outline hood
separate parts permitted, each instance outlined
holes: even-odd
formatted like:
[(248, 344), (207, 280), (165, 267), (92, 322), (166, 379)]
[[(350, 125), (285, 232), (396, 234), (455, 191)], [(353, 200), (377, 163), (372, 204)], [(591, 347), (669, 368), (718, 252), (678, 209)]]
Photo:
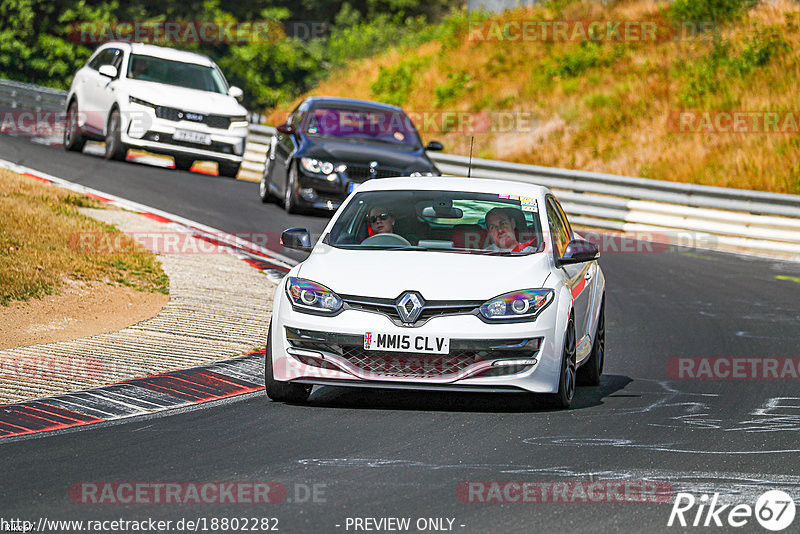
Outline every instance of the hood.
[(397, 298), (404, 290), (418, 290), (426, 300), (486, 300), (507, 292), (521, 289), (541, 288), (549, 273), (547, 253), (510, 257), (442, 252), (412, 251), (345, 250), (334, 248), (324, 244), (318, 244), (311, 255), (301, 264), (297, 276), (322, 284), (339, 294), (384, 298)]
[(125, 86), (129, 96), (141, 99), (156, 105), (165, 106), (198, 113), (230, 116), (239, 115), (246, 115), (247, 111), (230, 95), (192, 89), (137, 80), (126, 80)]
[(346, 163), (368, 167), (371, 161), (379, 161), (379, 167), (386, 167), (403, 170), (408, 169), (412, 171), (430, 169), (431, 165), (424, 153), (423, 148), (404, 145), (393, 147), (384, 143), (377, 143), (360, 140), (354, 142), (309, 138), (311, 143), (301, 155), (336, 162)]

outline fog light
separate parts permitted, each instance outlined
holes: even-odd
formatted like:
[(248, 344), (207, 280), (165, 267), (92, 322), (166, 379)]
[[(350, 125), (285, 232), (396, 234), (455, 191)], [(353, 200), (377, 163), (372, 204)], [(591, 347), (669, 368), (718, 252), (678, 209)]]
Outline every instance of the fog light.
[(495, 367), (504, 366), (523, 365), (534, 365), (539, 361), (535, 358), (530, 359), (524, 359), (502, 360), (498, 360), (493, 362), (492, 366)]
[(313, 201), (317, 199), (317, 194), (313, 188), (301, 188), (299, 191), (300, 195), (304, 200), (309, 201)]

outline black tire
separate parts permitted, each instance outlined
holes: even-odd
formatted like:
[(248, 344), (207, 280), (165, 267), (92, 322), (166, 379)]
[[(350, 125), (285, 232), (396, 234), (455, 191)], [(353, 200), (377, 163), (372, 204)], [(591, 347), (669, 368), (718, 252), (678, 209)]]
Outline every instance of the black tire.
[(301, 211), (299, 207), (297, 191), (298, 187), (298, 171), (295, 163), (291, 162), (287, 173), (286, 188), (285, 186), (283, 205), (286, 212), (292, 214), (298, 213)]
[(109, 160), (125, 161), (127, 153), (128, 147), (121, 142), (121, 120), (119, 110), (115, 107), (111, 112), (109, 116), (105, 141), (106, 143), (104, 157)]
[(239, 172), (241, 164), (239, 163), (222, 162), (218, 162), (218, 175), (223, 177), (236, 178)]
[(272, 161), (269, 157), (265, 165), (265, 169), (260, 182), (259, 189), (259, 196), (262, 203), (268, 203), (272, 201), (273, 197), (270, 191), (269, 184), (272, 171)]
[(307, 401), (313, 386), (304, 384), (295, 384), (288, 382), (278, 381), (274, 379), (271, 354), (272, 353), (271, 332), (272, 327), (270, 323), (265, 359), (265, 387), (267, 395), (271, 400), (279, 402), (290, 402), (301, 403)]
[(576, 384), (576, 346), (574, 317), (570, 315), (566, 331), (562, 356), (561, 369), (559, 380), (559, 388), (557, 393), (552, 396), (552, 400), (555, 407), (563, 409), (570, 409), (573, 400)]
[(85, 145), (86, 140), (81, 133), (78, 121), (79, 113), (77, 101), (73, 99), (68, 108), (64, 133), (64, 148), (68, 151), (82, 151)]
[(193, 157), (179, 156), (174, 156), (175, 170), (190, 171), (195, 161)]
[(577, 381), (579, 385), (596, 386), (600, 384), (604, 364), (605, 329), (604, 310), (605, 300), (603, 296), (601, 303), (595, 336), (590, 357), (578, 370), (577, 375)]

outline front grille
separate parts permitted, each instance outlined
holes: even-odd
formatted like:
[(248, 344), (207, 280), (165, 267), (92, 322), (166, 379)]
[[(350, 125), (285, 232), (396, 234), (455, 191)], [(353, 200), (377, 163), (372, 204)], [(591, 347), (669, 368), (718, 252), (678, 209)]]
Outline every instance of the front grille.
[(375, 177), (370, 174), (369, 166), (347, 165), (347, 176), (353, 181), (360, 183), (372, 178), (384, 178), (404, 175), (404, 171), (398, 169), (377, 167)]
[(365, 374), (373, 376), (380, 376), (400, 378), (439, 378), (457, 374), (474, 364), (484, 360), (480, 351), (453, 351), (447, 355), (437, 355), (417, 353), (403, 353), (383, 351), (368, 351), (358, 347), (345, 347), (341, 356)]
[[(368, 351), (363, 348), (363, 336), (302, 330), (287, 327), (286, 332), (289, 343), (294, 347), (325, 352), (339, 356), (354, 366), (364, 375), (397, 378), (445, 378), (456, 375), (477, 362), (503, 359), (533, 358), (538, 351), (539, 340), (520, 339), (468, 340), (450, 339), (450, 354), (410, 353), (386, 351)], [(504, 366), (485, 371), (479, 376), (500, 376), (518, 373), (531, 367), (527, 366)]]
[[(188, 112), (175, 108), (163, 106), (156, 106), (155, 111), (158, 118), (177, 122), (181, 120), (203, 123), (213, 128), (228, 129), (232, 118), (225, 116), (213, 115), (198, 113)], [(197, 115), (200, 119), (189, 117)]]
[[(477, 301), (426, 301), (419, 316), (413, 325), (419, 327), (432, 318), (437, 317), (456, 315), (464, 315), (476, 313), (482, 303)], [(407, 326), (401, 319), (395, 304), (397, 299), (386, 299), (340, 295), (346, 305), (352, 309), (384, 314), (392, 320), (397, 326)]]

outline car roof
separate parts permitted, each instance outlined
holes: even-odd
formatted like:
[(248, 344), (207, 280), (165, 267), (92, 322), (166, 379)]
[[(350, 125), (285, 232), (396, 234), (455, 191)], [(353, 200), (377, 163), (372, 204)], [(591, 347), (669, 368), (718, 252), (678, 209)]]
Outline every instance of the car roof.
[(460, 176), (443, 176), (439, 177), (404, 177), (375, 179), (366, 181), (358, 187), (358, 192), (402, 190), (429, 190), (462, 191), (516, 195), (535, 197), (542, 197), (550, 193), (549, 189), (543, 186), (527, 183), (511, 181), (480, 178), (471, 178)]
[(365, 100), (341, 97), (313, 96), (305, 99), (303, 103), (310, 105), (327, 104), (349, 106), (358, 106), (383, 109), (394, 111), (401, 111), (403, 110), (399, 107), (379, 102)]
[(107, 46), (113, 46), (117, 48), (127, 48), (131, 53), (164, 59), (207, 66), (213, 66), (214, 62), (207, 56), (202, 54), (142, 43), (117, 42), (107, 43)]

